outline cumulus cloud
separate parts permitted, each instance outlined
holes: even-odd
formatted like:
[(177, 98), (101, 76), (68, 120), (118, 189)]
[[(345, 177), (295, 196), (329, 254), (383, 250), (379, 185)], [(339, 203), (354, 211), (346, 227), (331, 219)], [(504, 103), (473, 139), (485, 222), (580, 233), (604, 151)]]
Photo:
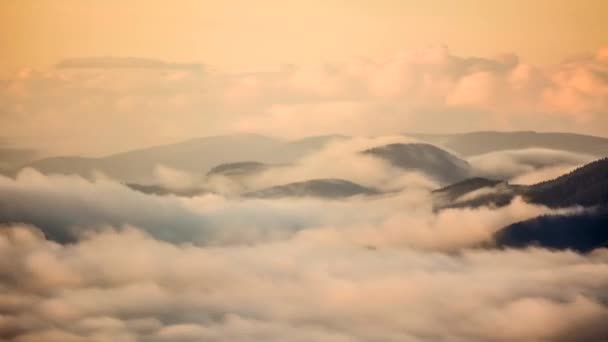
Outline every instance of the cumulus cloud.
[(3, 285), (2, 305), (4, 313), (0, 329), (3, 339), (18, 341), (253, 341), (257, 340), (278, 341), (434, 341), (448, 338), (455, 341), (604, 341), (608, 336), (605, 324), (608, 312), (603, 296), (608, 280), (608, 253), (600, 251), (584, 256), (570, 252), (553, 252), (537, 249), (516, 251), (464, 250), (458, 254), (424, 253), (406, 248), (372, 250), (352, 245), (320, 245), (299, 239), (259, 245), (210, 248), (179, 246), (156, 240), (134, 228), (96, 233), (75, 244), (61, 245), (45, 240), (34, 227), (14, 225), (0, 231), (0, 271), (10, 277)]
[(255, 72), (236, 72), (136, 58), (89, 58), (68, 60), (49, 70), (24, 70), (0, 84), (0, 99), (3, 103), (2, 127), (22, 143), (45, 148), (57, 153), (77, 153), (100, 154), (141, 146), (171, 142), (190, 137), (238, 131), (256, 132), (289, 137), (316, 134), (392, 134), (408, 131), (441, 132), (486, 129), (512, 129), (575, 130), (603, 134), (608, 124), (604, 115), (608, 107), (607, 62), (602, 49), (595, 55), (584, 56), (551, 66), (534, 66), (512, 55), (487, 58), (457, 56), (444, 47), (405, 52), (383, 59), (362, 59), (312, 66), (288, 65), (270, 70)]

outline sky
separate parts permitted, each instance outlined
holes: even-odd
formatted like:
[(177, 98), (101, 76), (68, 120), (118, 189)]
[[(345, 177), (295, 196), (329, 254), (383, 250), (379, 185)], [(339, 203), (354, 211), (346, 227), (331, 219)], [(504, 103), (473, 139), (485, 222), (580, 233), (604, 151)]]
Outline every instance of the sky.
[[(602, 0), (570, 1), (423, 1), (396, 0), (226, 1), (157, 0), (143, 1), (11, 0), (0, 3), (0, 38), (4, 51), (0, 64), (0, 100), (3, 104), (0, 135), (13, 144), (45, 149), (50, 153), (100, 155), (138, 147), (173, 142), (193, 137), (246, 131), (285, 137), (335, 133), (364, 135), (391, 134), (404, 131), (449, 132), (485, 129), (503, 130), (522, 129), (570, 131), (608, 136), (608, 103), (607, 60), (608, 4)], [(381, 115), (383, 124), (376, 122), (375, 115)]]
[(354, 56), (381, 56), (401, 50), (433, 45), (449, 45), (457, 54), (483, 56), (515, 52), (532, 63), (554, 63), (574, 54), (593, 51), (607, 42), (608, 22), (606, 18), (608, 4), (601, 0), (569, 1), (565, 0), (511, 1), (491, 1), (469, 0), (458, 1), (364, 0), (325, 0), (297, 1), (263, 0), (258, 1), (154, 0), (119, 1), (69, 0), (12, 1), (2, 2), (2, 28), (0, 35), (6, 52), (1, 62), (2, 69), (30, 66), (38, 67), (52, 64), (64, 58), (87, 56), (140, 56), (176, 61), (196, 61), (224, 67), (340, 60)]

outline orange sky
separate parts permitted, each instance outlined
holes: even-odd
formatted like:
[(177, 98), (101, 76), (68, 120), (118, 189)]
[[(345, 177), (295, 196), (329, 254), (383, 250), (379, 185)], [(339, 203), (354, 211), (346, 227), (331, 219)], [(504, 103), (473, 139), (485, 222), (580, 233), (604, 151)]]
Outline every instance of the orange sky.
[(87, 0), (7, 0), (0, 3), (0, 41), (4, 50), (0, 65), (1, 73), (25, 66), (41, 67), (50, 65), (66, 57), (95, 56), (141, 56), (176, 61), (196, 61), (226, 68), (235, 66), (264, 65), (283, 62), (315, 62), (344, 59), (353, 56), (383, 56), (400, 50), (445, 44), (454, 52), (463, 55), (490, 56), (500, 53), (512, 52), (533, 63), (553, 63), (575, 53), (591, 52), (608, 43), (608, 2), (603, 0), (573, 1), (569, 0), (501, 1), (475, 0), (448, 1), (374, 0), (312, 0), (300, 1), (266, 0), (251, 1), (247, 0), (198, 1), (190, 0)]
[[(289, 137), (322, 134), (383, 135), (406, 131), (445, 132), (480, 130), (555, 130), (607, 135), (608, 127), (608, 0), (461, 0), (457, 1), (369, 0), (198, 0), (0, 0), (0, 45), (3, 51), (0, 63), (0, 136), (14, 143), (64, 153), (96, 155), (201, 136), (241, 132), (250, 132)], [(66, 58), (87, 68), (65, 68)], [(203, 63), (203, 68), (178, 63)], [(155, 64), (154, 68), (137, 67), (147, 63)], [(245, 70), (267, 71), (255, 73), (234, 72)], [(63, 68), (52, 68), (63, 59)]]

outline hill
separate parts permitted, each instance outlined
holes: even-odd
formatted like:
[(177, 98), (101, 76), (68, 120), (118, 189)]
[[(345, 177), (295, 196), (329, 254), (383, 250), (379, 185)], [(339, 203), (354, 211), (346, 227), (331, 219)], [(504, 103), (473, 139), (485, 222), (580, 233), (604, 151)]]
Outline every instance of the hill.
[[(473, 185), (468, 185), (467, 181), (449, 186), (435, 191), (436, 198), (451, 200), (453, 202), (443, 203), (442, 207), (460, 207), (499, 206), (508, 204), (516, 196), (521, 196), (529, 203), (539, 204), (554, 208), (561, 208), (575, 206), (591, 207), (608, 205), (608, 158), (604, 158), (585, 165), (569, 173), (551, 180), (528, 186), (504, 184), (493, 185), (487, 181), (469, 181)], [(454, 202), (455, 199), (460, 198), (475, 191), (481, 187), (485, 187), (496, 190), (494, 192), (488, 191), (486, 195), (464, 201)]]
[(479, 177), (473, 177), (447, 186), (433, 191), (433, 195), (441, 197), (448, 201), (452, 201), (468, 193), (479, 190), (485, 188), (492, 188), (503, 182), (499, 180), (495, 180)]
[(520, 248), (532, 246), (536, 246), (554, 249), (569, 249), (581, 252), (588, 252), (600, 247), (608, 247), (608, 209), (605, 208), (572, 215), (543, 216), (510, 225), (495, 233), (494, 240), (498, 247), (507, 247)]
[(164, 187), (160, 185), (148, 184), (126, 183), (125, 185), (131, 189), (145, 194), (161, 196), (165, 196), (172, 195), (186, 197), (192, 197), (204, 194), (210, 192), (206, 190), (198, 188), (186, 189), (171, 189)]
[(301, 182), (296, 182), (283, 185), (274, 186), (256, 191), (245, 193), (243, 197), (258, 198), (302, 197), (314, 197), (330, 199), (336, 199), (350, 197), (357, 195), (373, 195), (381, 193), (374, 189), (363, 186), (346, 180), (338, 179), (315, 179)]
[(552, 180), (526, 187), (523, 194), (527, 200), (533, 203), (537, 203), (552, 207), (565, 207), (577, 205), (584, 206), (608, 205), (608, 158), (604, 158), (585, 165), (569, 173)]
[(408, 136), (424, 141), (435, 144), (456, 152), (463, 156), (472, 156), (496, 151), (524, 149), (529, 148), (544, 148), (556, 150), (560, 150), (593, 155), (599, 157), (604, 157), (608, 156), (608, 138), (599, 137), (579, 134), (569, 133), (523, 131), (509, 132), (489, 132), (476, 132), (457, 134), (405, 134)]
[(395, 166), (407, 170), (418, 171), (432, 177), (442, 183), (447, 184), (463, 180), (470, 176), (471, 172), (470, 166), (465, 160), (461, 159), (454, 155), (433, 145), (420, 143), (412, 143), (406, 144), (400, 143), (396, 143), (373, 148), (363, 151), (363, 153), (373, 155), (389, 162)]
[(259, 162), (251, 161), (244, 161), (240, 162), (227, 163), (221, 164), (214, 167), (207, 173), (207, 176), (221, 175), (226, 176), (243, 176), (252, 174), (266, 170), (271, 166), (267, 164)]
[(313, 151), (321, 148), (332, 140), (334, 136), (313, 137), (295, 141), (286, 141), (258, 135), (248, 134), (233, 135), (199, 138), (175, 144), (158, 146), (121, 153), (99, 158), (69, 157), (56, 157), (39, 160), (23, 165), (23, 167), (32, 167), (44, 173), (76, 174), (87, 177), (96, 170), (104, 173), (116, 179), (126, 182), (146, 183), (152, 181), (154, 168), (159, 164), (169, 167), (201, 174), (220, 164), (236, 162), (246, 160), (256, 160), (262, 163), (274, 163), (279, 164), (291, 162)]

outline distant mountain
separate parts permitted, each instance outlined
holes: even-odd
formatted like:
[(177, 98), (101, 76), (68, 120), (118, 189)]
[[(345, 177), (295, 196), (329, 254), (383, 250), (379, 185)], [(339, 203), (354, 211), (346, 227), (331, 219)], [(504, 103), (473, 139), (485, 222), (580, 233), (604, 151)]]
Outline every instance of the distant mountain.
[(259, 162), (251, 161), (245, 161), (241, 162), (226, 163), (213, 167), (207, 174), (207, 176), (221, 175), (228, 176), (241, 176), (253, 174), (266, 170), (271, 166), (267, 164)]
[[(591, 207), (608, 205), (608, 158), (604, 158), (585, 165), (569, 173), (552, 180), (528, 186), (503, 184), (492, 185), (488, 182), (478, 181), (472, 184), (481, 184), (490, 189), (494, 189), (494, 192), (487, 192), (487, 194), (463, 201), (447, 203), (438, 203), (443, 207), (475, 207), (492, 205), (497, 206), (507, 205), (516, 196), (521, 196), (529, 203), (539, 204), (554, 208), (561, 208), (575, 206)], [(480, 188), (471, 185), (467, 186), (466, 181), (434, 191), (437, 196), (442, 195), (441, 199), (455, 200)]]
[(386, 160), (396, 167), (408, 170), (419, 171), (434, 178), (443, 184), (447, 184), (463, 180), (470, 176), (471, 172), (470, 166), (465, 160), (461, 159), (454, 155), (433, 145), (420, 143), (395, 143), (365, 150), (363, 153), (372, 155)]
[(304, 155), (315, 151), (325, 146), (329, 143), (334, 142), (342, 141), (352, 138), (344, 135), (321, 135), (319, 136), (313, 136), (301, 138), (296, 140), (290, 141), (286, 143), (287, 147), (290, 151)]
[(408, 136), (424, 141), (441, 146), (465, 156), (472, 156), (496, 151), (532, 148), (542, 148), (588, 154), (600, 157), (604, 157), (608, 156), (608, 138), (569, 133), (547, 133), (528, 131), (521, 131), (517, 132), (477, 132), (457, 134), (405, 134)]
[(39, 159), (39, 152), (32, 149), (18, 148), (10, 147), (6, 147), (0, 146), (0, 173), (8, 172), (9, 171), (17, 166), (31, 161), (38, 157)]
[(151, 185), (132, 183), (126, 183), (125, 185), (131, 189), (145, 194), (155, 195), (162, 196), (172, 195), (186, 197), (192, 197), (204, 194), (208, 192), (207, 190), (203, 189), (170, 189), (163, 187), (159, 185)]
[(510, 225), (495, 233), (494, 240), (498, 247), (508, 247), (521, 248), (531, 246), (536, 246), (555, 249), (569, 249), (581, 252), (587, 252), (600, 247), (608, 247), (608, 208), (570, 215), (543, 216)]
[(154, 167), (159, 164), (178, 169), (203, 174), (218, 165), (246, 160), (256, 160), (263, 163), (280, 164), (291, 162), (321, 148), (335, 138), (341, 138), (332, 136), (312, 137), (295, 141), (286, 141), (253, 134), (234, 135), (210, 137), (189, 140), (181, 143), (159, 146), (116, 154), (100, 158), (68, 157), (58, 157), (42, 159), (23, 166), (32, 167), (44, 173), (78, 174), (84, 176), (89, 176), (96, 170), (122, 181), (145, 183), (152, 180)]
[(336, 199), (349, 197), (357, 195), (373, 195), (381, 193), (377, 190), (360, 185), (346, 180), (338, 179), (315, 179), (301, 182), (296, 182), (283, 185), (274, 186), (256, 191), (245, 193), (243, 197), (258, 198), (302, 197), (314, 197), (332, 199)]

